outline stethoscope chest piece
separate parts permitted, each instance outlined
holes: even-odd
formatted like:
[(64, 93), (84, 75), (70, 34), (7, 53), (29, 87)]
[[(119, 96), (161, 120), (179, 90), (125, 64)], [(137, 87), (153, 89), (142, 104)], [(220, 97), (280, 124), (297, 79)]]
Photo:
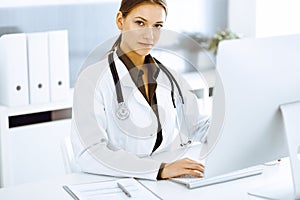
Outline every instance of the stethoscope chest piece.
[(128, 108), (125, 103), (126, 102), (120, 102), (119, 104), (118, 102), (118, 107), (116, 113), (116, 117), (117, 115), (118, 119), (123, 120), (127, 119), (129, 117), (130, 113), (130, 112)]

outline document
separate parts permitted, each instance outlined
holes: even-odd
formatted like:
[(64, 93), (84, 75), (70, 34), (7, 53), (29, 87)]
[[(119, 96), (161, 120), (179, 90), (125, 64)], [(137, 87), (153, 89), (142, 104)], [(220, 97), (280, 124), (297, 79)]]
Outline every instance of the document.
[(133, 200), (141, 199), (154, 200), (158, 200), (162, 199), (140, 183), (138, 180), (131, 178), (121, 178), (123, 179), (107, 180), (103, 181), (80, 184), (67, 185), (63, 186), (64, 190), (70, 194), (75, 200), (99, 200), (103, 199), (116, 200), (132, 199)]

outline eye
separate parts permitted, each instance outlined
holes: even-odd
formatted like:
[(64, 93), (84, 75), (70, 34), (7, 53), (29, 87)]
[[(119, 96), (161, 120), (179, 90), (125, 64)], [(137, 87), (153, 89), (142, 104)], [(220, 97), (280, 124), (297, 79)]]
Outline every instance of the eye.
[(140, 20), (136, 21), (135, 23), (140, 26), (144, 26), (144, 22)]
[(160, 29), (164, 26), (161, 24), (155, 24), (154, 27), (158, 29)]

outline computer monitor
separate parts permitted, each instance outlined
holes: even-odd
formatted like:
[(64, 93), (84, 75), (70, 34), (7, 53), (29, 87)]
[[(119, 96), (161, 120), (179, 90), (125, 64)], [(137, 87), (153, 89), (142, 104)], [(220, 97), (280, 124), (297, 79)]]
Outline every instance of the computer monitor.
[[(208, 138), (208, 142), (203, 146), (201, 156), (207, 156), (207, 164), (211, 174), (217, 175), (259, 164), (261, 164), (288, 156), (288, 152), (286, 136), (282, 115), (280, 109), (280, 105), (300, 100), (300, 34), (298, 35), (293, 35), (265, 38), (248, 38), (221, 42), (217, 56), (217, 75), (216, 84), (213, 95), (213, 112), (211, 128)], [(215, 131), (221, 131), (220, 134)]]

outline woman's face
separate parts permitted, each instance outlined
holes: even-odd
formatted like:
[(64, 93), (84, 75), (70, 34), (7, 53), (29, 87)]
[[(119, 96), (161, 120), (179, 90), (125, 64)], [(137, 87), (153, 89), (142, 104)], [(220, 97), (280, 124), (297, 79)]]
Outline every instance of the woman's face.
[(139, 5), (129, 12), (129, 13), (125, 18), (120, 11), (117, 15), (117, 24), (119, 29), (122, 30), (122, 39), (120, 45), (125, 54), (130, 52), (136, 53), (141, 56), (146, 56), (156, 44), (159, 38), (160, 34), (160, 30), (166, 18), (166, 14), (164, 8), (157, 4), (152, 4), (147, 3)]

